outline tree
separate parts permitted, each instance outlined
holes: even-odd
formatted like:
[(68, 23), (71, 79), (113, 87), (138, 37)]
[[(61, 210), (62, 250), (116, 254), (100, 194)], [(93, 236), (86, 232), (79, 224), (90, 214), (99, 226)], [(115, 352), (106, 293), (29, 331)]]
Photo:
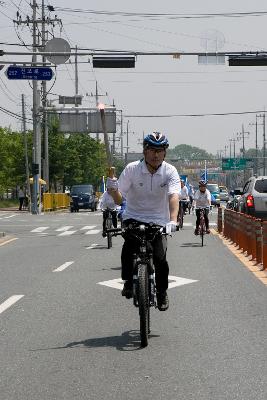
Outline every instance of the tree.
[(168, 156), (171, 158), (177, 158), (183, 160), (193, 160), (191, 159), (197, 160), (195, 159), (209, 160), (214, 158), (214, 156), (206, 151), (200, 148), (185, 144), (182, 144), (178, 145), (174, 148), (168, 150)]

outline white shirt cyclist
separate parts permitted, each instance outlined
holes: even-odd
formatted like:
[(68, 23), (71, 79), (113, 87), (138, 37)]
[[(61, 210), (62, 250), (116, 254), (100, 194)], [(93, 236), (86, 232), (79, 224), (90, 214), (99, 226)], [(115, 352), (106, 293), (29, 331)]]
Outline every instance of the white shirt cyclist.
[(199, 190), (196, 191), (194, 196), (195, 206), (197, 208), (201, 208), (210, 207), (211, 201), (211, 195), (209, 190), (207, 188), (204, 193)]
[(100, 200), (100, 209), (104, 210), (106, 209), (110, 209), (114, 210), (117, 209), (117, 206), (114, 201), (111, 195), (106, 191), (101, 197)]
[(170, 221), (169, 206), (169, 195), (174, 194), (179, 194), (180, 188), (181, 188), (179, 175), (175, 167), (170, 164), (163, 161), (161, 165), (155, 173), (151, 174), (147, 168), (145, 161), (142, 160), (133, 162), (127, 165), (120, 176), (118, 182), (119, 190), (124, 198), (126, 198), (126, 208), (123, 214), (123, 220), (132, 219), (147, 223), (151, 222), (159, 225), (164, 226)]

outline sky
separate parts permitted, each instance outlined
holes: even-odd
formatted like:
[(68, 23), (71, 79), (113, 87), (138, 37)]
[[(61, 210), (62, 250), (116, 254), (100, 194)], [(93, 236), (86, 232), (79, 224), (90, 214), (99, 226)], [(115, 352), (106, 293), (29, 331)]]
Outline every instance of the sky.
[[(79, 94), (83, 95), (83, 106), (95, 107), (95, 86), (97, 80), (102, 102), (108, 105), (115, 103), (117, 109), (123, 110), (125, 133), (128, 121), (129, 137), (129, 151), (140, 151), (140, 143), (144, 134), (158, 130), (167, 135), (172, 148), (180, 144), (186, 144), (202, 148), (213, 154), (222, 153), (228, 157), (230, 153), (230, 142), (233, 155), (233, 139), (240, 138), (243, 124), (245, 135), (245, 148), (255, 147), (255, 128), (256, 114), (246, 112), (266, 110), (267, 102), (267, 67), (229, 67), (227, 62), (223, 65), (199, 65), (197, 56), (183, 56), (175, 59), (170, 55), (139, 55), (136, 60), (136, 67), (132, 69), (93, 69), (90, 56), (79, 57)], [(91, 49), (118, 50), (137, 52), (193, 52), (214, 51), (217, 43), (217, 51), (266, 51), (267, 9), (262, 0), (227, 0), (223, 2), (214, 0), (193, 0), (189, 1), (169, 0), (165, 1), (151, 0), (130, 2), (126, 0), (98, 1), (45, 0), (45, 5), (53, 5), (56, 11), (46, 15), (62, 19), (62, 25), (49, 26), (49, 38), (60, 37), (68, 41), (72, 47)], [(0, 49), (7, 51), (31, 51), (30, 47), (14, 47), (13, 43), (30, 45), (32, 41), (30, 27), (13, 23), (17, 10), (23, 19), (32, 16), (31, 0), (1, 0), (0, 5)], [(25, 94), (27, 106), (27, 116), (31, 118), (32, 90), (30, 81), (9, 81), (5, 74), (6, 65), (0, 72), (0, 106), (21, 116), (21, 94)], [(59, 95), (75, 95), (74, 64), (67, 62), (56, 67), (56, 79), (48, 83), (49, 99), (56, 100)], [(0, 111), (1, 125), (18, 130), (22, 129), (20, 121)], [(0, 61), (29, 61), (29, 56), (5, 55)], [(262, 147), (263, 118), (258, 118), (258, 146)], [(236, 155), (242, 146), (242, 141), (236, 141)], [(217, 114), (245, 113), (236, 115), (206, 115)], [(244, 13), (262, 13), (255, 16)], [(234, 16), (226, 13), (243, 13)], [(29, 120), (27, 128), (32, 129)]]

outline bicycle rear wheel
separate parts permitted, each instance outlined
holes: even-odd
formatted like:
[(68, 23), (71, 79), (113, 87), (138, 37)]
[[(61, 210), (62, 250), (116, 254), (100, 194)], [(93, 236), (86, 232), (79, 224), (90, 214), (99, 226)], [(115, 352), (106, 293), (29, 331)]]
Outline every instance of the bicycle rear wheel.
[(179, 212), (180, 213), (179, 224), (179, 228), (183, 229), (181, 228), (183, 228), (184, 217), (184, 213), (183, 206), (181, 206), (181, 208)]
[(200, 229), (201, 243), (202, 248), (204, 245), (204, 237), (205, 223), (204, 225), (203, 221), (201, 221), (200, 225)]
[(138, 268), (138, 297), (140, 324), (140, 331), (141, 347), (146, 347), (148, 344), (148, 336), (150, 329), (150, 314), (149, 305), (148, 282), (148, 276), (147, 267), (145, 264), (141, 264)]

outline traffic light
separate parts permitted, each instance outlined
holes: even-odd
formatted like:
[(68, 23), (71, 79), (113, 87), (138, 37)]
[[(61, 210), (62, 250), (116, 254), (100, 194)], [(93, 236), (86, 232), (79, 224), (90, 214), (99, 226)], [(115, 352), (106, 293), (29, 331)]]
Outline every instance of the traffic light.
[(265, 55), (245, 55), (229, 56), (229, 66), (266, 66), (267, 64), (267, 54)]
[(134, 68), (135, 66), (135, 57), (133, 56), (93, 56), (93, 68)]

